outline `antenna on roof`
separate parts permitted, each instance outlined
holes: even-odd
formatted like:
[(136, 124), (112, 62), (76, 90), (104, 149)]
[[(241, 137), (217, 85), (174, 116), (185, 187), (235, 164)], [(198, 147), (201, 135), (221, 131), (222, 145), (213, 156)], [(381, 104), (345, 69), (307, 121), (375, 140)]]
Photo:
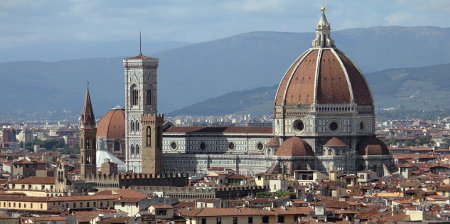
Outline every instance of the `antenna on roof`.
[(141, 43), (141, 31), (139, 34), (140, 40), (140, 44), (139, 48), (140, 52), (139, 55), (142, 55), (141, 46), (142, 46)]

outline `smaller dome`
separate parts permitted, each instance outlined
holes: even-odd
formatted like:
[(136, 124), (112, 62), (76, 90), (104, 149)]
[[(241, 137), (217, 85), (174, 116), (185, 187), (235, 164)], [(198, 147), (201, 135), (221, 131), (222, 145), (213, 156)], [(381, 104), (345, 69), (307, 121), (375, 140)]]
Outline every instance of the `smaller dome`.
[(359, 155), (390, 155), (390, 153), (387, 147), (384, 142), (377, 138), (372, 136), (368, 137), (366, 137), (360, 140), (358, 144), (356, 149)]
[(276, 147), (280, 146), (280, 142), (278, 137), (276, 136), (274, 137), (267, 143), (266, 144), (267, 147)]
[(327, 143), (323, 146), (346, 146), (348, 145), (343, 142), (343, 141), (336, 137), (334, 137), (332, 138), (326, 142)]
[(313, 156), (314, 154), (311, 147), (307, 142), (302, 139), (298, 137), (295, 136), (290, 138), (283, 142), (279, 148), (277, 150), (276, 156)]
[(98, 124), (97, 129), (97, 133), (96, 137), (102, 137), (112, 139), (123, 139), (125, 136), (125, 116), (124, 109), (122, 108), (115, 107), (106, 113), (102, 118)]

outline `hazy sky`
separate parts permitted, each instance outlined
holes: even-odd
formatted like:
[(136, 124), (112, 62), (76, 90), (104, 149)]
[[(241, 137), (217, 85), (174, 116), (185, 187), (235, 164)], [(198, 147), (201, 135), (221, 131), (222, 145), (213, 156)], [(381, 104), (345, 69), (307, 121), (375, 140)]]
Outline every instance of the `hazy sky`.
[(450, 11), (450, 0), (299, 0), (146, 0), (0, 0), (0, 48), (13, 48), (19, 45), (24, 46), (51, 42), (56, 40), (60, 42), (87, 41), (105, 41), (128, 40), (136, 38), (140, 29), (145, 41), (169, 41), (198, 42), (220, 38), (246, 32), (256, 31), (312, 32), (319, 18), (321, 5), (325, 3), (327, 16), (334, 30), (349, 28), (396, 25), (405, 26), (435, 26), (448, 27)]

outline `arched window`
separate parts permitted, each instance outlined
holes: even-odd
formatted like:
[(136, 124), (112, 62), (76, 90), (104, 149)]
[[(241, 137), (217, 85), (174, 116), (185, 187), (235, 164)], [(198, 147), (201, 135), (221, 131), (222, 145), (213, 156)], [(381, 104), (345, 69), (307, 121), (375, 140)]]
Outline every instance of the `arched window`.
[(131, 121), (131, 132), (134, 132), (135, 128), (134, 125), (134, 121)]
[(152, 98), (151, 89), (147, 91), (146, 96), (146, 101), (147, 105), (152, 105)]
[(134, 145), (131, 145), (130, 149), (131, 147), (130, 152), (131, 155), (135, 154), (135, 150)]
[(132, 106), (135, 106), (139, 104), (138, 96), (139, 98), (139, 92), (136, 85), (134, 83), (130, 88), (130, 101)]
[(147, 126), (146, 131), (146, 147), (150, 147), (151, 145), (151, 127)]
[(136, 149), (135, 154), (138, 155), (139, 155), (140, 151), (139, 153), (140, 149), (139, 145), (136, 145)]
[(140, 124), (139, 126), (139, 121), (135, 121), (135, 131), (138, 132), (139, 132), (140, 129), (139, 128)]

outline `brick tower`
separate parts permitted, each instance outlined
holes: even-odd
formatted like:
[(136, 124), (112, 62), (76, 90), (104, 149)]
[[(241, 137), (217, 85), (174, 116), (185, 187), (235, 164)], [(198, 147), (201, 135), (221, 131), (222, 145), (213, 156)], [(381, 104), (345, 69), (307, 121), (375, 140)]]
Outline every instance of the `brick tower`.
[(164, 119), (164, 115), (159, 115), (155, 113), (141, 116), (142, 128), (142, 173), (149, 173), (160, 174), (162, 171), (162, 136)]
[(80, 154), (81, 174), (81, 178), (83, 178), (89, 174), (96, 174), (96, 124), (90, 97), (89, 90), (87, 87), (84, 106), (80, 124)]

